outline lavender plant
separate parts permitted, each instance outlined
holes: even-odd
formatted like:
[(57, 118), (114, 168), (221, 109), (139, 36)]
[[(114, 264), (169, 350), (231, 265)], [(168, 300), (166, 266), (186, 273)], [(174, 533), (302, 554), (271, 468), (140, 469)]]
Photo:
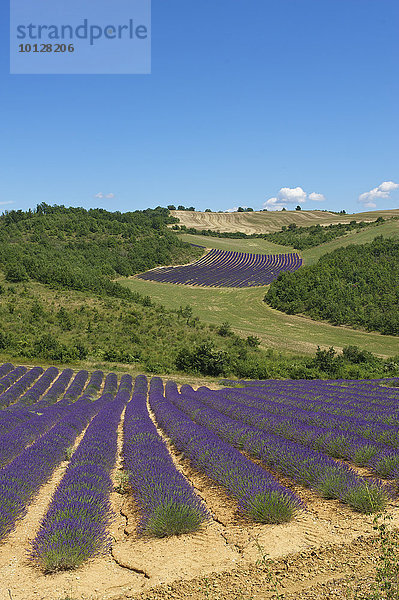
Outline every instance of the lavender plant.
[(126, 409), (124, 424), (123, 465), (133, 494), (141, 510), (140, 532), (157, 537), (165, 537), (195, 531), (211, 516), (194, 492), (193, 488), (185, 478), (176, 468), (165, 444), (150, 417), (147, 407), (147, 381), (145, 376), (138, 376), (136, 380), (133, 396)]

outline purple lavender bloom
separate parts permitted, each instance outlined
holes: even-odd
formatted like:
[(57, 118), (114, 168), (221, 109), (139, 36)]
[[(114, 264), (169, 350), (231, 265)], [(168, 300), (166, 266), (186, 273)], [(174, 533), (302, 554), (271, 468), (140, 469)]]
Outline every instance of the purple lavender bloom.
[(147, 407), (147, 381), (145, 376), (138, 376), (136, 380), (133, 396), (126, 409), (124, 424), (123, 460), (124, 470), (128, 476), (132, 492), (141, 510), (140, 531), (146, 534), (162, 537), (180, 534), (197, 530), (203, 522), (209, 519), (210, 515), (187, 480), (176, 468), (165, 444), (150, 417)]
[(268, 285), (277, 278), (281, 272), (297, 270), (302, 264), (302, 260), (297, 253), (273, 255), (250, 254), (216, 249), (212, 249), (204, 256), (192, 264), (174, 267), (159, 267), (137, 276), (142, 279), (154, 281), (197, 286), (222, 287), (248, 287)]
[[(117, 451), (117, 430), (121, 414), (130, 396), (131, 390), (131, 376), (124, 376), (115, 399), (112, 392), (107, 392), (101, 397), (102, 407), (87, 429), (86, 433), (72, 457), (67, 470), (51, 501), (49, 508), (40, 526), (38, 534), (32, 543), (30, 558), (46, 572), (77, 567), (86, 559), (109, 549), (110, 543), (107, 527), (112, 517), (109, 495), (113, 487), (110, 473), (115, 464)], [(116, 376), (111, 374), (106, 378), (105, 389), (116, 389)]]
[[(163, 395), (163, 382), (158, 378), (152, 378), (150, 392), (150, 405), (159, 424), (170, 437), (175, 447), (186, 455), (195, 468), (198, 468), (223, 487), (238, 501), (239, 509), (247, 516), (256, 521), (274, 523), (283, 522), (291, 519), (295, 512), (303, 506), (301, 500), (293, 493), (278, 483), (274, 477), (245, 457), (228, 443), (224, 442), (208, 428), (194, 422)], [(176, 385), (169, 381), (167, 385), (168, 399), (177, 392)]]

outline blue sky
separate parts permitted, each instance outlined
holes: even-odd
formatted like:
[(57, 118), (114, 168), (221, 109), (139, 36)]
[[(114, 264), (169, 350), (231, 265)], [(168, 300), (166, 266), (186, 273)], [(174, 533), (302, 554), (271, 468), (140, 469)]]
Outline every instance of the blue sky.
[(43, 202), (126, 211), (167, 204), (193, 205), (198, 209), (228, 210), (238, 205), (259, 208), (303, 207), (357, 212), (371, 208), (399, 208), (399, 114), (398, 39), (399, 3), (395, 0), (251, 0), (152, 0), (152, 75), (9, 75), (9, 14), (4, 2), (0, 10), (1, 51), (0, 56), (0, 209), (26, 209)]

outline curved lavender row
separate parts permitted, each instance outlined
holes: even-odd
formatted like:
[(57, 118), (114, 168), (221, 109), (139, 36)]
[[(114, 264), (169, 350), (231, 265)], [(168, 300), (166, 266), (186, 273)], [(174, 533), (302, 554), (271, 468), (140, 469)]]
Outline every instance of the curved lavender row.
[(67, 403), (71, 403), (75, 401), (82, 393), (86, 384), (89, 375), (86, 370), (80, 370), (76, 375), (66, 391), (60, 402)]
[(364, 416), (371, 419), (381, 416), (381, 412), (399, 414), (398, 399), (399, 395), (390, 393), (388, 388), (377, 393), (373, 390), (373, 395), (360, 393), (356, 390), (340, 387), (315, 380), (317, 381), (298, 382), (282, 381), (264, 386), (253, 385), (248, 389), (242, 388), (242, 393), (257, 397), (261, 400), (272, 400), (278, 402), (280, 395), (282, 403), (301, 407), (305, 399), (309, 409), (316, 411), (320, 409), (335, 414), (356, 414), (359, 409), (367, 410)]
[[(23, 422), (18, 425), (6, 434), (0, 437), (0, 468), (2, 468), (13, 460), (28, 446), (50, 430), (59, 421), (64, 417), (69, 407), (68, 405), (57, 404), (44, 410), (42, 414), (37, 415), (31, 412), (31, 417), (25, 418)], [(110, 393), (116, 392), (116, 375), (111, 373), (107, 376), (105, 384), (105, 390)], [(48, 388), (48, 379), (41, 383), (46, 386), (44, 389)], [(54, 377), (54, 372), (51, 372), (50, 377)], [(43, 379), (44, 374), (37, 384)], [(93, 386), (90, 391), (94, 392)], [(85, 397), (90, 397), (87, 393)]]
[(98, 370), (93, 372), (91, 376), (88, 384), (84, 391), (85, 394), (94, 395), (98, 394), (101, 388), (102, 383), (104, 378), (104, 374), (102, 371)]
[(42, 398), (31, 406), (30, 409), (37, 411), (55, 403), (60, 396), (65, 393), (67, 386), (70, 381), (73, 374), (73, 369), (64, 369), (50, 388)]
[(30, 387), (33, 383), (44, 371), (42, 367), (34, 367), (26, 373), (4, 393), (0, 395), (0, 406), (7, 406), (13, 402)]
[(238, 502), (240, 511), (247, 516), (255, 521), (276, 523), (290, 520), (295, 512), (302, 507), (301, 499), (278, 483), (276, 479), (241, 454), (229, 444), (223, 441), (208, 429), (195, 423), (163, 396), (163, 382), (158, 378), (152, 378), (150, 388), (150, 405), (160, 426), (170, 437), (174, 445), (186, 455), (194, 466), (204, 472), (212, 479), (224, 487)]
[(124, 471), (128, 474), (130, 486), (141, 511), (139, 530), (144, 533), (162, 537), (184, 533), (197, 530), (205, 520), (211, 517), (187, 480), (176, 468), (165, 444), (151, 419), (146, 405), (148, 384), (146, 376), (137, 376), (132, 399), (127, 406), (124, 420), (123, 465)]
[(388, 502), (390, 490), (377, 480), (369, 481), (358, 476), (351, 468), (324, 455), (295, 442), (288, 441), (276, 435), (268, 434), (258, 429), (224, 415), (194, 398), (178, 393), (176, 385), (169, 382), (167, 386), (167, 395), (174, 404), (186, 412), (195, 421), (215, 432), (222, 439), (260, 459), (267, 466), (305, 486), (313, 488), (329, 498), (337, 498), (360, 512), (371, 513), (380, 510)]
[(198, 286), (223, 287), (247, 287), (267, 285), (277, 278), (280, 272), (287, 271), (294, 271), (302, 265), (302, 260), (297, 253), (274, 255), (251, 254), (217, 249), (212, 249), (204, 256), (194, 263), (175, 267), (159, 267), (137, 276), (142, 279), (155, 281)]
[(36, 382), (19, 398), (18, 402), (13, 405), (14, 406), (22, 407), (26, 406), (26, 407), (36, 403), (49, 387), (59, 373), (58, 369), (54, 367), (51, 367), (46, 370)]
[(12, 463), (0, 471), (0, 540), (12, 531), (18, 518), (23, 516), (29, 503), (40, 488), (52, 474), (54, 470), (66, 457), (66, 452), (96, 413), (101, 409), (105, 402), (103, 396), (93, 403), (90, 396), (82, 396), (76, 403), (72, 405), (66, 417), (44, 436), (18, 456)]
[(1, 378), (6, 375), (11, 371), (15, 369), (14, 365), (11, 363), (4, 363), (4, 364), (0, 366), (0, 378)]
[(102, 396), (107, 402), (92, 421), (71, 460), (67, 470), (51, 501), (49, 508), (41, 524), (37, 535), (32, 544), (30, 558), (46, 572), (77, 567), (89, 557), (100, 553), (109, 547), (110, 542), (107, 527), (112, 517), (112, 511), (109, 498), (113, 485), (110, 473), (116, 461), (117, 445), (117, 430), (122, 411), (129, 399), (129, 384), (125, 381), (114, 401), (112, 394), (108, 393)]
[[(0, 379), (0, 400), (3, 395), (5, 391), (27, 372), (27, 368), (23, 366), (19, 366)], [(0, 409), (1, 407), (1, 401), (0, 403)]]
[(105, 380), (103, 394), (109, 393), (113, 395), (115, 395), (118, 386), (117, 381), (117, 375), (114, 373), (108, 373)]
[[(61, 374), (44, 397), (40, 401), (29, 407), (29, 411), (25, 406), (20, 407), (15, 404), (3, 411), (0, 417), (0, 438), (23, 423), (30, 420), (36, 413), (40, 412), (45, 413), (49, 405), (64, 392), (73, 372), (71, 369), (66, 369)], [(45, 400), (47, 396), (52, 401), (50, 402)], [(61, 402), (57, 405), (60, 406)]]
[[(181, 391), (184, 396), (197, 399), (221, 413), (265, 431), (299, 443), (333, 457), (351, 460), (356, 464), (362, 466), (371, 466), (380, 476), (388, 477), (399, 464), (399, 453), (395, 453), (387, 446), (353, 434), (331, 428), (309, 425), (294, 417), (285, 417), (240, 403), (239, 393), (235, 399), (223, 397), (202, 386), (196, 393), (190, 386), (182, 386)], [(388, 472), (388, 459), (390, 468)]]
[(0, 438), (0, 470), (4, 467), (24, 451), (26, 447), (34, 442), (40, 437), (46, 433), (59, 421), (65, 416), (68, 407), (58, 406), (51, 406), (42, 415), (33, 414), (30, 419), (26, 420), (18, 425)]
[[(293, 405), (286, 405), (281, 402), (277, 402), (263, 398), (261, 404), (258, 398), (252, 397), (250, 393), (240, 392), (240, 402), (248, 406), (259, 407), (259, 406), (266, 407), (269, 412), (283, 416), (291, 413), (295, 409), (295, 417), (303, 422), (308, 424), (325, 426), (339, 430), (350, 432), (376, 442), (399, 448), (399, 439), (397, 431), (397, 426), (368, 421), (362, 418), (348, 417), (343, 418), (338, 415), (332, 415), (328, 413), (317, 411), (310, 411), (300, 407), (300, 402), (293, 410)], [(221, 390), (220, 395), (227, 398), (234, 397), (234, 392)]]

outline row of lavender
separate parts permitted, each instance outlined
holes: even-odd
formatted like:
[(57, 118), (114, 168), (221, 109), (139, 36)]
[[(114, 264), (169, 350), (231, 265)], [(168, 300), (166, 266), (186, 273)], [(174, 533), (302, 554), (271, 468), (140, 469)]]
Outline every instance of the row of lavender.
[[(197, 393), (199, 400), (228, 416), (254, 426), (263, 431), (300, 444), (336, 458), (349, 460), (360, 466), (367, 466), (381, 477), (399, 479), (399, 440), (397, 423), (399, 394), (397, 390), (388, 387), (376, 389), (364, 383), (348, 387), (339, 383), (313, 382), (290, 382), (280, 381), (240, 389), (224, 390), (214, 392), (205, 388), (200, 388)], [(192, 389), (185, 392), (193, 395)]]
[(302, 264), (302, 260), (297, 253), (273, 255), (262, 255), (212, 249), (202, 258), (191, 264), (173, 267), (160, 267), (139, 275), (140, 279), (169, 283), (213, 287), (248, 287), (268, 285), (278, 277), (279, 273), (286, 271), (296, 271)]
[[(141, 515), (139, 530), (144, 534), (163, 536), (196, 530), (210, 515), (188, 481), (176, 468), (167, 446), (154, 425), (154, 418), (178, 450), (198, 469), (225, 489), (245, 517), (260, 522), (277, 523), (289, 520), (303, 505), (299, 497), (280, 484), (272, 473), (284, 475), (329, 497), (338, 498), (356, 509), (366, 513), (380, 510), (390, 497), (391, 490), (377, 480), (360, 478), (353, 469), (332, 457), (331, 448), (346, 434), (346, 448), (354, 444), (354, 433), (349, 441), (349, 426), (338, 431), (318, 428), (309, 419), (328, 416), (339, 423), (359, 426), (361, 419), (348, 416), (346, 411), (363, 408), (373, 432), (389, 431), (393, 440), (393, 425), (378, 422), (378, 410), (383, 409), (385, 416), (397, 410), (396, 392), (373, 386), (374, 402), (367, 413), (367, 388), (361, 384), (348, 388), (344, 382), (329, 383), (327, 388), (308, 389), (305, 382), (268, 382), (241, 389), (213, 391), (201, 387), (196, 393), (190, 386), (183, 386), (179, 392), (176, 385), (170, 382), (165, 387), (158, 377), (151, 381), (149, 403), (153, 412), (152, 419), (147, 409), (147, 379), (143, 376), (137, 377), (131, 401), (132, 382), (129, 376), (122, 377), (118, 392), (116, 374), (107, 375), (101, 398), (96, 399), (102, 384), (103, 374), (95, 371), (86, 387), (88, 372), (80, 371), (71, 382), (72, 370), (38, 369), (20, 372), (20, 378), (9, 377), (4, 385), (11, 403), (0, 414), (0, 539), (12, 530), (34, 496), (62, 461), (71, 456), (67, 471), (56, 491), (31, 549), (31, 559), (46, 571), (77, 566), (87, 558), (107, 549), (110, 543), (108, 528), (112, 516), (109, 495), (113, 488), (111, 474), (117, 455), (117, 429), (124, 409), (122, 456), (124, 469)], [(11, 364), (0, 367), (0, 382), (16, 370)], [(72, 446), (88, 425), (88, 429), (76, 450)], [(373, 441), (374, 447), (382, 457), (383, 443)], [(262, 467), (248, 459), (248, 454), (261, 460)], [(364, 452), (371, 446), (363, 447), (357, 436), (358, 447)], [(335, 391), (337, 398), (336, 405), (331, 398)], [(396, 452), (391, 444), (391, 458)]]

